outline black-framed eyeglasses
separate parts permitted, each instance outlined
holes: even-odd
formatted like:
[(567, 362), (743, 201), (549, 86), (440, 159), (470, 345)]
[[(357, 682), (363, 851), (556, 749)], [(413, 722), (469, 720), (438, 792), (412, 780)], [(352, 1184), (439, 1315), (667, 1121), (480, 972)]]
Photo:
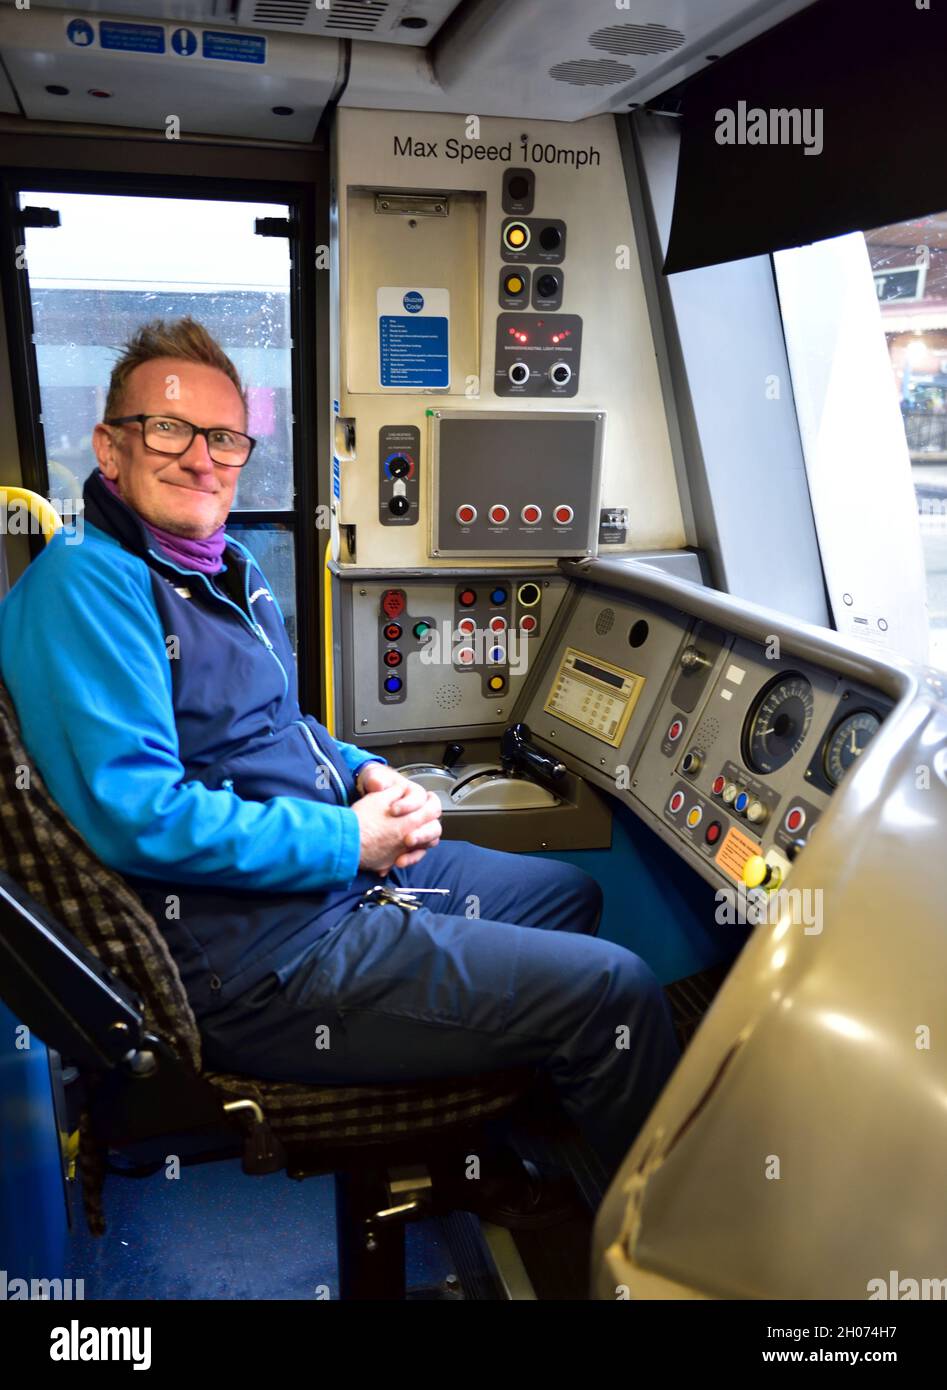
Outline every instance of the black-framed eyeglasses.
[(247, 463), (257, 440), (249, 435), (224, 427), (200, 427), (174, 416), (138, 414), (123, 417), (112, 417), (102, 422), (108, 425), (141, 423), (144, 445), (152, 451), (172, 456), (184, 455), (198, 433), (205, 437), (211, 461), (224, 466), (241, 467)]

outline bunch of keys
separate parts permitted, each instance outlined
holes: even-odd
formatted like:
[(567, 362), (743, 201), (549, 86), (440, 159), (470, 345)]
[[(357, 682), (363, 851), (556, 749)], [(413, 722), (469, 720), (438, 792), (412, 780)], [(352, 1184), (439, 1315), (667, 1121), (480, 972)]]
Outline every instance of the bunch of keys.
[(417, 900), (418, 896), (426, 894), (447, 895), (449, 890), (445, 888), (408, 888), (385, 884), (379, 884), (366, 891), (359, 905), (366, 906), (393, 903), (404, 907), (408, 910), (416, 910), (423, 905)]

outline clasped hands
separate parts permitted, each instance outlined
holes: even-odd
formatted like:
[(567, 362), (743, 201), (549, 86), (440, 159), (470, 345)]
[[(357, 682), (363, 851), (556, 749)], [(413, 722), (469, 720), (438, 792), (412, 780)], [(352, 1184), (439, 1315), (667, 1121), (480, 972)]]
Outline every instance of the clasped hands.
[(351, 807), (359, 819), (360, 839), (360, 867), (385, 875), (394, 867), (403, 868), (417, 862), (441, 839), (441, 806), (438, 797), (384, 763), (370, 762), (361, 768), (356, 779), (356, 787), (360, 795)]

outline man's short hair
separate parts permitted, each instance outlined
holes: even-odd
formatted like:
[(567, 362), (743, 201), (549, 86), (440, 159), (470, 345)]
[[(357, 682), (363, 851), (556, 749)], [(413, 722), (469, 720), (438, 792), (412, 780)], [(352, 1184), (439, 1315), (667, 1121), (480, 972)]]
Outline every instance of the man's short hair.
[(239, 374), (232, 361), (203, 325), (189, 316), (171, 321), (156, 319), (141, 325), (128, 341), (112, 370), (103, 418), (108, 419), (121, 412), (122, 400), (129, 375), (136, 368), (146, 362), (158, 358), (174, 358), (211, 366), (225, 373), (236, 387), (247, 409), (247, 399)]

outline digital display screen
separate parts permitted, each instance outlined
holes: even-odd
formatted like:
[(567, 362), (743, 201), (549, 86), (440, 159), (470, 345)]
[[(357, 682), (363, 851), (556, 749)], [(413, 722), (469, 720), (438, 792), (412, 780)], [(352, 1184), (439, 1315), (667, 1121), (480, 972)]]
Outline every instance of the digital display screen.
[(572, 664), (574, 670), (590, 675), (597, 679), (607, 683), (619, 690), (623, 687), (626, 677), (610, 671), (605, 670), (577, 657)]

